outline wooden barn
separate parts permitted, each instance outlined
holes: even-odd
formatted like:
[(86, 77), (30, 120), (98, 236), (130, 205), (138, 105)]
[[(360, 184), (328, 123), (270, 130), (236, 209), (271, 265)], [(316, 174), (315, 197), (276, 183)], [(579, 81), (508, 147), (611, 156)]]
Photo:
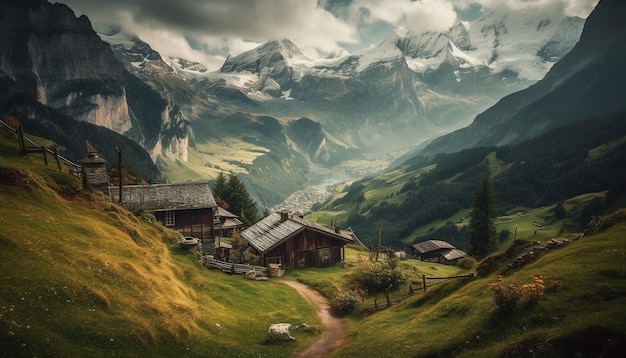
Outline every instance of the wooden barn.
[(241, 232), (241, 237), (261, 256), (261, 265), (278, 264), (282, 269), (312, 267), (326, 267), (333, 266), (340, 262), (344, 261), (344, 246), (355, 241), (349, 233), (343, 233), (339, 230), (333, 230), (306, 220), (301, 217), (284, 212), (278, 212), (272, 214)]
[(455, 265), (459, 259), (466, 256), (466, 253), (458, 249), (446, 241), (438, 240), (429, 240), (411, 246), (411, 256), (423, 261), (434, 262), (451, 265)]
[[(132, 210), (142, 210), (153, 213), (157, 220), (167, 227), (179, 231), (182, 235), (200, 238), (204, 247), (214, 247), (214, 234), (213, 230), (214, 220), (214, 211), (217, 206), (208, 183), (204, 182), (172, 184), (138, 185), (130, 185), (122, 186), (122, 206)], [(109, 187), (109, 196), (111, 201), (118, 202), (119, 198), (119, 187)]]

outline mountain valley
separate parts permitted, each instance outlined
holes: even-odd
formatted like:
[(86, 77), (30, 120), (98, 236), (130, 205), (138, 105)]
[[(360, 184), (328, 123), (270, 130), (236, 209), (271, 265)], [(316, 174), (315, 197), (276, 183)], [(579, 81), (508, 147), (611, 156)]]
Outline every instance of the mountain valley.
[[(289, 194), (305, 187), (309, 176), (315, 176), (317, 167), (333, 168), (353, 180), (361, 174), (350, 171), (350, 162), (360, 161), (362, 167), (373, 161), (384, 164), (442, 134), (469, 124), (474, 116), (489, 107), (504, 95), (525, 88), (536, 81), (575, 44), (582, 29), (583, 20), (575, 17), (542, 18), (542, 14), (530, 13), (523, 19), (508, 19), (505, 14), (489, 13), (471, 22), (460, 22), (447, 32), (416, 34), (403, 30), (395, 30), (377, 47), (352, 54), (345, 53), (333, 58), (317, 59), (306, 55), (289, 39), (270, 41), (255, 49), (227, 59), (219, 71), (211, 72), (200, 64), (161, 55), (137, 37), (122, 33), (98, 36), (90, 27), (87, 17), (73, 18), (72, 10), (62, 5), (34, 1), (15, 7), (16, 14), (34, 14), (43, 19), (59, 18), (64, 21), (38, 22), (35, 34), (43, 33), (47, 26), (60, 35), (46, 39), (52, 52), (54, 42), (63, 39), (69, 47), (89, 46), (85, 52), (94, 57), (76, 57), (70, 52), (57, 52), (58, 61), (67, 61), (67, 68), (90, 68), (61, 75), (56, 68), (42, 65), (36, 69), (40, 85), (29, 85), (30, 70), (19, 66), (33, 62), (37, 66), (35, 58), (18, 63), (8, 56), (4, 61), (6, 77), (19, 82), (26, 93), (77, 120), (107, 127), (134, 140), (144, 148), (167, 180), (172, 182), (213, 178), (221, 171), (240, 173), (261, 207), (272, 207), (281, 203)], [(5, 101), (18, 88), (5, 81)], [(136, 157), (129, 156), (127, 166), (143, 168)], [(114, 161), (109, 148), (100, 147), (105, 159)], [(18, 37), (4, 37), (5, 46), (15, 46), (7, 41), (26, 41)], [(46, 87), (48, 82), (67, 83), (63, 88)], [(65, 154), (78, 160), (84, 153), (74, 152)], [(266, 134), (277, 135), (272, 141), (263, 143)], [(80, 90), (81, 83), (90, 84), (90, 91)], [(32, 41), (30, 53), (41, 51)], [(12, 5), (3, 3), (7, 14)], [(272, 183), (280, 181), (281, 191)], [(155, 175), (144, 173), (152, 181)], [(366, 174), (378, 170), (373, 166)]]
[[(217, 71), (200, 63), (160, 53), (137, 36), (119, 31), (96, 33), (87, 15), (77, 17), (69, 6), (44, 0), (0, 1), (0, 111), (0, 179), (0, 356), (186, 356), (293, 357), (305, 351), (326, 331), (312, 305), (282, 281), (294, 280), (322, 293), (345, 325), (346, 335), (332, 357), (621, 357), (626, 350), (626, 121), (626, 1), (601, 0), (586, 19), (530, 10), (516, 16), (488, 10), (468, 21), (458, 21), (446, 31), (414, 33), (406, 28), (394, 28), (380, 44), (355, 52), (339, 51), (322, 58), (309, 55), (287, 36), (228, 57)], [(264, 214), (286, 209), (322, 226), (351, 230), (363, 245), (343, 245), (338, 266), (288, 268), (282, 278), (244, 279), (243, 275), (229, 274), (203, 266), (205, 252), (180, 248), (181, 233), (164, 227), (153, 214), (120, 206), (100, 190), (88, 188), (67, 167), (50, 165), (40, 154), (23, 151), (12, 128), (20, 123), (28, 137), (78, 163), (92, 147), (105, 159), (111, 175), (121, 163), (126, 184), (210, 182), (221, 173), (236, 173)], [(454, 266), (408, 258), (415, 244), (438, 239), (470, 252), (470, 228), (478, 186), (487, 177), (495, 198), (497, 248), (484, 257), (463, 257)], [(270, 325), (278, 322), (291, 323), (295, 340), (272, 345), (263, 340)], [(371, 289), (360, 284), (370, 269), (375, 282), (395, 275), (398, 281)], [(236, 236), (223, 241), (242, 256), (246, 252)]]

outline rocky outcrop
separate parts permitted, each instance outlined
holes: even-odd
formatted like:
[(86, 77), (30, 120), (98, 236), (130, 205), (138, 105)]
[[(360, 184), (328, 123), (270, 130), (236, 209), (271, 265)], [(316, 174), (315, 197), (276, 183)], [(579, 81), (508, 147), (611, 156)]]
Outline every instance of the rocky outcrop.
[(296, 341), (291, 335), (289, 329), (293, 325), (286, 323), (278, 323), (276, 324), (272, 324), (269, 328), (266, 337), (265, 341), (268, 343), (282, 342), (289, 341)]
[(125, 103), (124, 85), (120, 82), (124, 69), (114, 57), (108, 45), (99, 39), (86, 16), (76, 18), (72, 10), (62, 3), (51, 4), (43, 0), (31, 0), (20, 2), (0, 2), (0, 22), (3, 28), (0, 32), (0, 46), (4, 49), (0, 54), (1, 71), (3, 75), (12, 79), (20, 85), (11, 87), (8, 96), (18, 92), (26, 92), (37, 98), (41, 103), (63, 110), (77, 119), (100, 125), (123, 132), (129, 129), (130, 118), (126, 106), (120, 104)]
[[(15, 94), (28, 94), (43, 104), (59, 110), (77, 120), (104, 127), (125, 135), (143, 145), (154, 160), (160, 155), (182, 160), (187, 160), (188, 132), (181, 110), (173, 110), (177, 103), (171, 98), (164, 99), (168, 91), (152, 92), (160, 90), (150, 88), (128, 72), (112, 51), (110, 45), (99, 37), (92, 28), (88, 17), (82, 16), (77, 18), (68, 6), (58, 3), (52, 4), (44, 0), (0, 1), (0, 17), (2, 29), (0, 33), (0, 45), (4, 50), (0, 52), (0, 85), (8, 90), (0, 95), (0, 106)], [(146, 60), (141, 70), (155, 77), (166, 75), (175, 76), (175, 72), (163, 62), (159, 54), (151, 49), (149, 45), (136, 39), (134, 51), (127, 59), (128, 63), (138, 60), (137, 55)], [(191, 102), (184, 94), (178, 98)], [(180, 79), (173, 87), (184, 81)]]

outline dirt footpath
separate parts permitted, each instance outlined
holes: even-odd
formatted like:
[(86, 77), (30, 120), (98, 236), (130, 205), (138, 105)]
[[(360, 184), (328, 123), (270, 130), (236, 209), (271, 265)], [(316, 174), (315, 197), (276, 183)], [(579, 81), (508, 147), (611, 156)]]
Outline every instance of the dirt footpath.
[(294, 355), (299, 358), (310, 358), (325, 357), (341, 347), (345, 338), (345, 328), (342, 320), (332, 315), (331, 312), (329, 301), (317, 291), (299, 282), (290, 280), (279, 280), (282, 282), (296, 289), (315, 309), (326, 329), (321, 337), (305, 350)]

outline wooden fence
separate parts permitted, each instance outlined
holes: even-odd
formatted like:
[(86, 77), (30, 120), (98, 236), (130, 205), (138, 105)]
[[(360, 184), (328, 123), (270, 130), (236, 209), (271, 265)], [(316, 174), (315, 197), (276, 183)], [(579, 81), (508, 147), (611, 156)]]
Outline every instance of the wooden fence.
[[(364, 299), (360, 304), (360, 307), (366, 311), (377, 311), (388, 308), (393, 305), (396, 304), (413, 295), (415, 290), (412, 285), (408, 285), (407, 288), (398, 291)], [(425, 293), (427, 291), (427, 287), (431, 287), (442, 283), (451, 279), (468, 279), (473, 280), (476, 276), (475, 272), (470, 274), (444, 277), (428, 277), (423, 274), (422, 277), (422, 288)], [(437, 282), (429, 284), (426, 282), (430, 280)]]
[[(424, 274), (422, 275), (423, 281), (423, 290), (427, 292), (427, 287), (430, 287), (441, 283), (447, 281), (445, 280), (454, 279), (464, 279), (462, 278), (474, 279), (476, 276), (475, 272), (470, 274), (444, 277), (428, 277)], [(426, 285), (428, 280), (436, 280), (437, 282), (430, 285)]]
[(257, 266), (245, 264), (241, 264), (231, 263), (219, 260), (209, 256), (202, 256), (202, 265), (208, 268), (213, 268), (221, 270), (223, 272), (231, 274), (244, 274), (252, 270), (256, 272), (257, 277), (261, 276), (266, 277), (269, 275), (269, 271), (267, 267)]
[(2, 121), (0, 121), (0, 124), (17, 135), (20, 148), (23, 154), (34, 153), (42, 153), (45, 165), (48, 165), (48, 158), (47, 154), (50, 154), (55, 159), (58, 169), (61, 170), (61, 160), (69, 167), (71, 172), (79, 176), (81, 172), (81, 167), (78, 165), (58, 154), (57, 148), (48, 148), (44, 146), (40, 146), (28, 138), (24, 136), (23, 130), (22, 126), (18, 124), (16, 129)]

